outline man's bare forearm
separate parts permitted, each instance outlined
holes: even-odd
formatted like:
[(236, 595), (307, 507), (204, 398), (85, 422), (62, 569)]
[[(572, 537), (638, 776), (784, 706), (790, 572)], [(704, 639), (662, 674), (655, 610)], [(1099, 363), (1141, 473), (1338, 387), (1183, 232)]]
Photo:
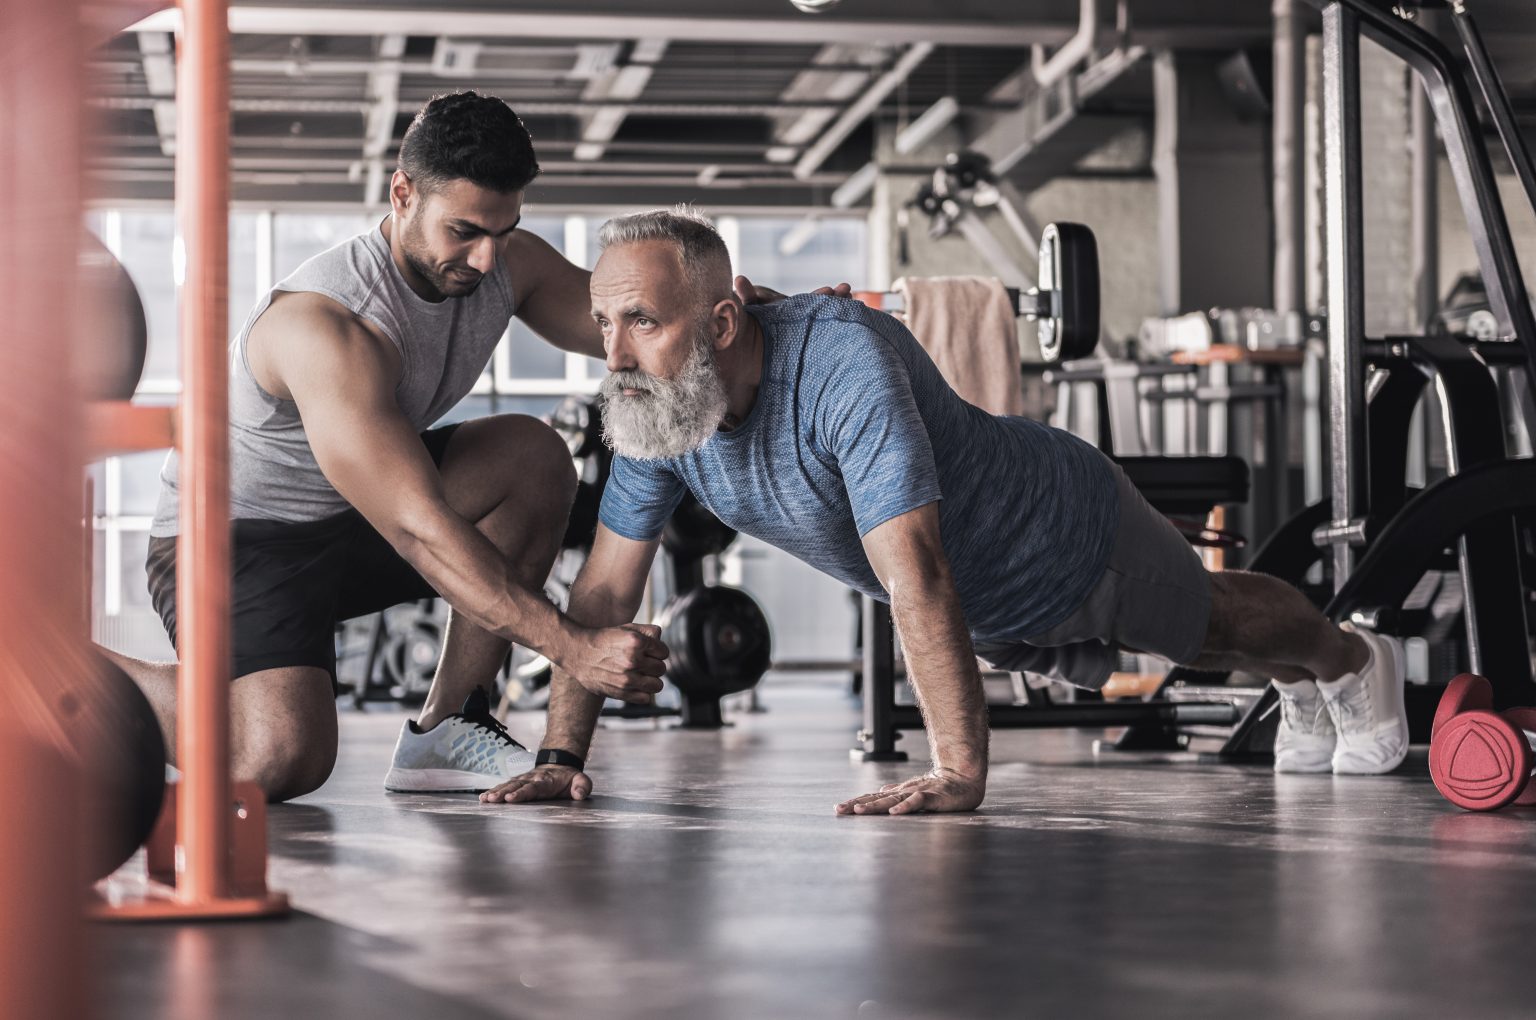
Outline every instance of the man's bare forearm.
[[(565, 750), (586, 758), (605, 698), (590, 692), (564, 671), (557, 669), (552, 674), (550, 698), (543, 747)], [(638, 598), (632, 604), (605, 591), (591, 587), (579, 576), (573, 587), (567, 613), (571, 620), (595, 628), (621, 625), (632, 621), (638, 608)]]
[(969, 777), (985, 776), (988, 758), (988, 725), (984, 690), (957, 593), (946, 571), (893, 593), (893, 613), (927, 730), (935, 766)]
[(589, 752), (593, 734), (605, 699), (589, 692), (567, 674), (557, 668), (552, 677), (546, 729), (541, 746), (565, 750), (585, 758)]
[(483, 534), (445, 507), (425, 521), (401, 530), (392, 540), (399, 552), (450, 605), (484, 630), (537, 651), (557, 663), (565, 661), (567, 650), (579, 631), (541, 593), (528, 590), (515, 577), (509, 560)]

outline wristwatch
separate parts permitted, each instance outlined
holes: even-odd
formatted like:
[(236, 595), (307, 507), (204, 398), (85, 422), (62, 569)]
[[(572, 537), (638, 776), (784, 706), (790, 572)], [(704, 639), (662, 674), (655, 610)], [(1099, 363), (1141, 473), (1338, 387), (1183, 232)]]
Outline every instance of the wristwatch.
[(536, 767), (548, 764), (552, 764), (572, 768), (578, 771), (584, 771), (585, 762), (582, 757), (565, 750), (553, 748), (543, 748), (537, 752), (535, 760)]

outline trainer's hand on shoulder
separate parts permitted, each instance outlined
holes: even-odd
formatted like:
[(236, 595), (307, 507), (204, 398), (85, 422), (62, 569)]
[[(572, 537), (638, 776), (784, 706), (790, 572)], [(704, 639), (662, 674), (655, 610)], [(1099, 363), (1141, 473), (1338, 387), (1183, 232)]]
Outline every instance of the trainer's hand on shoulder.
[(982, 803), (985, 793), (985, 775), (968, 777), (949, 769), (938, 768), (928, 774), (901, 783), (884, 786), (877, 792), (864, 795), (838, 804), (835, 810), (838, 815), (858, 815), (881, 814), (899, 815), (923, 812), (960, 812), (973, 810)]
[(532, 801), (568, 799), (575, 801), (585, 800), (591, 795), (592, 781), (585, 773), (567, 766), (543, 765), (513, 778), (481, 794), (479, 800), (483, 803), (515, 803)]
[(660, 639), (660, 627), (648, 624), (628, 624), (621, 626), (586, 631), (557, 665), (591, 693), (636, 704), (651, 704), (663, 685), (661, 679), (665, 671), (669, 649)]
[[(735, 294), (743, 304), (769, 304), (783, 299), (787, 296), (770, 288), (754, 285), (746, 276), (737, 276), (734, 281)], [(848, 298), (852, 292), (851, 285), (845, 282), (832, 286), (824, 286), (816, 289), (812, 292), (819, 295), (829, 295)]]

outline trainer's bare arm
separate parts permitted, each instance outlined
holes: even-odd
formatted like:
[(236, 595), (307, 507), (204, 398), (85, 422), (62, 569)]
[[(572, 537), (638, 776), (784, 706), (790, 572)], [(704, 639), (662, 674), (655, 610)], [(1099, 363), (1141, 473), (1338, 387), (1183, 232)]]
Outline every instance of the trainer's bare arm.
[(308, 292), (279, 297), (253, 328), (248, 345), (253, 373), (269, 394), (296, 402), (314, 456), (327, 479), (455, 609), (489, 632), (538, 650), (595, 689), (628, 701), (648, 701), (665, 667), (660, 642), (631, 629), (593, 630), (566, 619), (541, 595), (521, 586), (494, 545), (448, 505), (436, 467), (393, 396), (401, 371), (398, 352), (390, 341), (330, 299)]
[[(517, 316), (540, 336), (559, 349), (598, 359), (605, 357), (601, 334), (591, 316), (589, 290), (590, 272), (574, 265), (544, 240), (526, 230), (516, 230), (511, 236), (505, 258), (510, 269)], [(784, 295), (772, 289), (755, 285), (745, 276), (736, 276), (734, 286), (738, 298), (745, 304), (764, 304), (783, 299)], [(852, 292), (849, 283), (820, 288), (815, 292), (847, 297)]]
[[(592, 550), (572, 588), (568, 611), (570, 617), (592, 627), (609, 627), (632, 621), (639, 606), (658, 542), (641, 542), (625, 538), (599, 523)], [(546, 730), (542, 743), (543, 747), (562, 749), (586, 758), (604, 698), (558, 668), (553, 672)], [(592, 782), (585, 773), (566, 766), (542, 765), (481, 794), (482, 802), (515, 802), (568, 798), (581, 801), (591, 793)], [(653, 637), (660, 638), (656, 628), (649, 628)], [(660, 690), (659, 680), (652, 690)]]
[(959, 597), (942, 544), (937, 503), (931, 503), (880, 524), (864, 537), (864, 547), (872, 567), (891, 598), (893, 615), (929, 737), (933, 766), (928, 774), (837, 805), (838, 814), (905, 814), (923, 811), (969, 811), (978, 806), (984, 797), (988, 758), (988, 723), (984, 692)]
[(511, 235), (505, 258), (510, 269), (517, 316), (540, 336), (559, 349), (599, 359), (604, 357), (602, 336), (590, 314), (591, 302), (589, 292), (590, 272), (574, 265), (544, 240), (525, 230), (517, 230)]

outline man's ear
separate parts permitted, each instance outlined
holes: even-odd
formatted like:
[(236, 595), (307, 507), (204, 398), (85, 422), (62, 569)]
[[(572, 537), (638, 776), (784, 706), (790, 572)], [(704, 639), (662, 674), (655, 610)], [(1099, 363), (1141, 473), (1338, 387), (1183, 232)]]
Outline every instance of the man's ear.
[(711, 310), (710, 320), (714, 341), (714, 349), (718, 352), (728, 348), (739, 339), (739, 333), (744, 317), (739, 301), (734, 297), (718, 301)]
[(398, 217), (420, 204), (421, 194), (403, 170), (397, 169), (392, 175), (389, 192), (392, 211)]

